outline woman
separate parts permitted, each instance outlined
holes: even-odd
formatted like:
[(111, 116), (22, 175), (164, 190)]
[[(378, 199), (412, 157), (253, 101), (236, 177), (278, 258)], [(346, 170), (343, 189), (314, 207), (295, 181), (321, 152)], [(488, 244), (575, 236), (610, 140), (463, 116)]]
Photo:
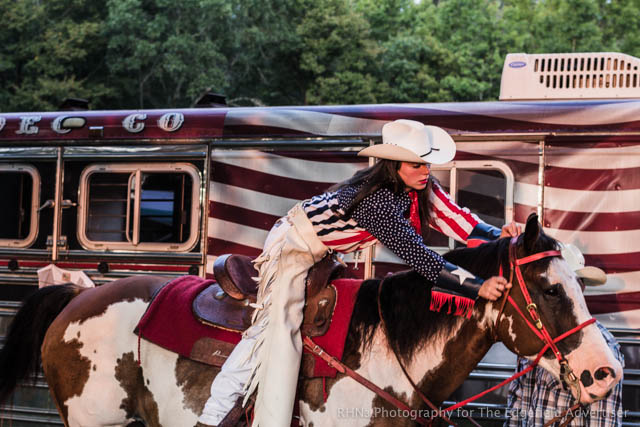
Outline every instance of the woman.
[(455, 290), (474, 299), (479, 296), (491, 300), (496, 300), (509, 285), (503, 277), (492, 277), (484, 282), (465, 271), (445, 262), (442, 257), (428, 248), (423, 240), (430, 226), (461, 241), (476, 238), (491, 240), (501, 236), (519, 234), (516, 224), (505, 225), (502, 231), (483, 223), (468, 211), (455, 205), (437, 182), (429, 178), (429, 163), (444, 164), (455, 156), (455, 143), (443, 129), (408, 120), (398, 120), (382, 126), (382, 144), (365, 148), (358, 154), (382, 159), (376, 165), (360, 171), (350, 179), (333, 187), (327, 192), (298, 204), (284, 217), (277, 221), (267, 237), (263, 252), (255, 261), (259, 274), (258, 306), (254, 314), (252, 326), (247, 330), (212, 384), (211, 395), (197, 425), (222, 425), (224, 417), (243, 395), (249, 396), (259, 385), (255, 406), (254, 427), (282, 427), (290, 424), (302, 349), (300, 326), (302, 322), (305, 293), (304, 281), (308, 270), (329, 251), (352, 252), (372, 245), (379, 241), (427, 279), (440, 287)]

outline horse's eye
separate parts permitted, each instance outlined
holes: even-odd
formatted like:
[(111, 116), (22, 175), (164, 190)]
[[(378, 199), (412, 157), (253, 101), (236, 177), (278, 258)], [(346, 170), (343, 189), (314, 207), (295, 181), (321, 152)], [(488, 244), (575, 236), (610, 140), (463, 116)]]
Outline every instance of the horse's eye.
[(558, 295), (559, 293), (560, 284), (558, 283), (552, 285), (550, 285), (552, 286), (544, 290), (545, 295), (554, 297)]

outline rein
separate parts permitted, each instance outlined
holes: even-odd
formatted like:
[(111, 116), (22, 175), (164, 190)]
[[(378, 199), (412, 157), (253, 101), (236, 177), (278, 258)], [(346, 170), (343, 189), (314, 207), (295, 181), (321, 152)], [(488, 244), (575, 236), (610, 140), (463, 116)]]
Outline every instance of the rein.
[[(536, 304), (532, 301), (520, 270), (520, 266), (548, 257), (561, 256), (561, 252), (557, 250), (544, 251), (522, 258), (517, 258), (516, 251), (517, 237), (513, 237), (510, 242), (509, 251), (509, 260), (510, 268), (509, 283), (513, 283), (514, 275), (527, 304), (526, 309), (529, 319), (509, 294), (511, 289), (505, 290), (499, 310), (493, 333), (494, 341), (497, 341), (497, 333), (507, 300), (515, 310), (540, 340), (544, 342), (543, 347), (529, 367), (522, 371), (516, 373), (499, 384), (445, 409), (439, 409), (421, 392), (410, 377), (394, 347), (390, 347), (406, 378), (416, 393), (431, 410), (440, 418), (452, 425), (457, 425), (446, 417), (444, 413), (451, 412), (462, 407), (524, 375), (536, 367), (546, 351), (551, 349), (560, 364), (561, 370), (560, 377), (565, 386), (576, 388), (577, 403), (556, 418), (545, 424), (545, 427), (549, 426), (561, 419), (569, 412), (578, 408), (581, 394), (578, 379), (570, 368), (566, 359), (555, 344), (595, 322), (595, 318), (591, 318), (557, 337), (552, 338), (543, 324), (539, 315)], [(412, 414), (417, 412), (404, 403), (357, 373), (327, 353), (308, 337), (304, 337), (304, 346), (338, 371), (349, 376), (397, 408)], [(377, 302), (381, 325), (386, 335), (387, 330), (382, 313), (380, 297), (384, 280), (379, 284)], [(435, 418), (428, 420), (418, 416), (410, 417), (421, 425), (431, 425)], [(474, 425), (479, 426), (472, 418), (467, 417)], [(502, 266), (500, 266), (500, 273), (502, 277)]]

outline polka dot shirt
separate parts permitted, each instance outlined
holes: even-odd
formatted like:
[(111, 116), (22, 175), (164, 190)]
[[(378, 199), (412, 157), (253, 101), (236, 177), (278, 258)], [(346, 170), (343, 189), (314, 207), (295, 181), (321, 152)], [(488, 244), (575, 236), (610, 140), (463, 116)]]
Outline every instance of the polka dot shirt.
[(373, 244), (379, 241), (411, 267), (429, 280), (435, 282), (445, 263), (441, 256), (427, 247), (422, 238), (411, 225), (405, 214), (409, 211), (411, 200), (407, 193), (397, 194), (386, 188), (379, 189), (362, 200), (354, 210), (351, 219), (345, 220), (341, 217), (353, 201), (360, 190), (360, 186), (348, 186), (336, 192), (324, 193), (303, 203), (303, 207), (320, 239), (330, 248), (343, 252), (351, 252)]

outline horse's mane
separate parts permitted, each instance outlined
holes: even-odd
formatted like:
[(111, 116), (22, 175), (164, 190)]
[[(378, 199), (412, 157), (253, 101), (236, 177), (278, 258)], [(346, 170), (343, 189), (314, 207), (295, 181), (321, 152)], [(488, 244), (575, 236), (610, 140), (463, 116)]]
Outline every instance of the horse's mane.
[[(449, 335), (462, 318), (444, 313), (430, 311), (431, 288), (433, 284), (415, 271), (406, 271), (387, 276), (384, 280), (374, 279), (363, 282), (355, 304), (345, 348), (345, 353), (358, 351), (361, 345), (370, 349), (375, 331), (380, 321), (378, 311), (378, 291), (380, 284), (384, 282), (381, 294), (381, 306), (387, 330), (387, 336), (390, 344), (405, 362), (409, 362), (422, 345), (438, 337)], [(508, 253), (509, 239), (505, 238), (483, 244), (475, 248), (464, 248), (452, 250), (443, 256), (446, 260), (468, 270), (477, 276), (485, 279), (498, 274), (500, 262), (508, 270)], [(555, 240), (541, 233), (532, 250), (536, 252), (557, 248)], [(548, 268), (549, 258), (535, 264), (536, 271)]]

